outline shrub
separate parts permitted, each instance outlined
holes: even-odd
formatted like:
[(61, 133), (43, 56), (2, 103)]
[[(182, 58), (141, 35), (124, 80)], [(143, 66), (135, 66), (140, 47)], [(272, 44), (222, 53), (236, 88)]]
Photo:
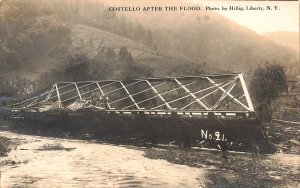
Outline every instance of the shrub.
[(0, 136), (0, 157), (4, 156), (8, 156), (6, 155), (12, 150), (11, 143), (8, 138)]
[(250, 88), (251, 96), (253, 97), (256, 110), (259, 119), (263, 122), (271, 122), (272, 118), (274, 103), (278, 98), (281, 93), (287, 91), (288, 86), (287, 85), (287, 80), (283, 66), (279, 64), (275, 63), (271, 64), (268, 63), (264, 66), (260, 66), (255, 70), (250, 83)]
[(57, 142), (56, 142), (52, 144), (47, 143), (40, 147), (39, 150), (63, 150), (64, 148), (61, 143)]

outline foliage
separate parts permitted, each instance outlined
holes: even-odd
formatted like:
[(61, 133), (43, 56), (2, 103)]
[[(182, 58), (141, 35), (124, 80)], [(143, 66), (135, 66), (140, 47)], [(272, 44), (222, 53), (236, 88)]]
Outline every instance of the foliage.
[(79, 81), (86, 80), (90, 78), (88, 71), (88, 69), (90, 61), (88, 57), (84, 54), (76, 54), (71, 57), (69, 65), (64, 69), (64, 74), (66, 82), (67, 81)]
[(64, 150), (64, 149), (63, 145), (59, 142), (56, 142), (52, 144), (47, 143), (40, 147), (39, 150)]
[(3, 156), (5, 156), (12, 150), (11, 145), (11, 144), (8, 138), (0, 136), (0, 157)]
[(38, 85), (37, 89), (39, 90), (43, 89), (48, 86), (53, 84), (64, 80), (63, 70), (59, 69), (51, 69), (41, 74), (38, 81)]
[(168, 75), (198, 75), (203, 74), (202, 66), (197, 64), (192, 64), (193, 63), (189, 64), (182, 64), (175, 66), (169, 70)]
[(116, 55), (113, 49), (109, 48), (106, 53), (106, 59), (110, 62), (112, 62), (116, 57)]
[(124, 62), (127, 57), (128, 55), (128, 50), (126, 46), (122, 46), (119, 51), (118, 57), (119, 55), (119, 60), (123, 62), (123, 60)]
[(7, 3), (1, 8), (0, 33), (2, 41), (0, 45), (1, 59), (0, 65), (6, 65), (7, 70), (18, 69), (28, 66), (33, 61), (37, 61), (48, 54), (52, 50), (59, 47), (64, 43), (70, 43), (70, 29), (67, 24), (61, 21), (61, 19), (56, 16), (54, 12), (54, 8), (50, 6), (48, 2), (44, 1), (30, 0), (14, 0)]
[(126, 51), (123, 55), (123, 61), (119, 58), (111, 48), (103, 48), (99, 52), (98, 56), (94, 58), (89, 58), (85, 53), (78, 54), (74, 54), (69, 57), (69, 63), (66, 67), (62, 67), (59, 69), (52, 69), (42, 74), (39, 80), (39, 89), (51, 84), (62, 81), (73, 81), (92, 80), (115, 79), (131, 79), (145, 77), (153, 77), (153, 71), (150, 67), (141, 64), (137, 64), (134, 60), (131, 54), (127, 49), (127, 46), (120, 49), (119, 55)]
[(134, 79), (144, 77), (153, 77), (153, 75), (154, 71), (149, 67), (145, 65), (139, 64), (136, 63), (133, 58), (131, 53), (127, 50), (127, 47), (122, 47), (119, 52), (119, 57), (120, 63), (123, 63), (122, 67), (121, 76), (122, 79)]
[(125, 79), (133, 79), (149, 77), (153, 77), (153, 69), (145, 65), (134, 63), (130, 64), (126, 64), (122, 71), (122, 78)]
[(300, 122), (300, 94), (296, 94), (290, 93), (286, 95), (280, 97), (278, 103), (276, 110), (274, 113), (274, 118), (289, 121)]
[(271, 64), (267, 63), (264, 67), (260, 66), (254, 71), (252, 78), (250, 82), (250, 89), (251, 95), (254, 100), (258, 117), (262, 121), (271, 122), (273, 112), (272, 107), (274, 107), (274, 101), (276, 101), (281, 93), (287, 91), (287, 80), (283, 66), (279, 64), (275, 63)]
[[(185, 165), (199, 168), (208, 167), (205, 181), (201, 181), (203, 187), (216, 187), (223, 188), (232, 187), (236, 188), (245, 187), (266, 187), (283, 186), (289, 185), (291, 179), (297, 179), (297, 172), (293, 173), (288, 165), (278, 165), (277, 161), (270, 160), (262, 155), (257, 156), (252, 154), (242, 155), (237, 153), (233, 154), (233, 153), (228, 154), (228, 159), (224, 159), (223, 154), (221, 153), (209, 151), (188, 151), (173, 149), (172, 148), (163, 150), (155, 149), (145, 151), (145, 156), (151, 159), (162, 159), (175, 164)], [(274, 179), (274, 175), (278, 176)], [(267, 173), (271, 171), (274, 173)]]
[[(1, 38), (6, 41), (0, 47), (1, 59), (1, 66), (16, 67), (26, 64), (24, 61), (33, 61), (37, 58), (46, 54), (49, 50), (65, 44), (70, 44), (70, 28), (68, 23), (75, 24), (81, 24), (102, 29), (142, 43), (159, 51), (160, 54), (167, 54), (173, 56), (180, 56), (187, 57), (191, 59), (199, 59), (203, 62), (209, 62), (213, 65), (218, 66), (226, 64), (228, 69), (241, 70), (253, 69), (255, 65), (253, 62), (261, 62), (267, 59), (273, 59), (284, 62), (290, 62), (295, 54), (291, 51), (270, 43), (249, 30), (231, 22), (216, 14), (201, 14), (194, 18), (190, 13), (183, 16), (175, 14), (166, 30), (164, 19), (155, 19), (155, 25), (152, 20), (147, 17), (143, 18), (143, 23), (137, 19), (133, 19), (117, 13), (113, 11), (108, 11), (103, 2), (87, 0), (67, 1), (51, 0), (52, 1), (31, 0), (13, 0), (3, 5), (0, 22)], [(176, 20), (180, 18), (180, 22)]]
[(78, 81), (87, 80), (91, 78), (92, 77), (89, 72), (89, 68), (90, 60), (85, 54), (74, 54), (69, 57), (69, 63), (65, 66), (67, 67), (62, 67), (54, 69), (51, 69), (46, 72), (42, 73), (38, 81), (38, 89), (42, 89), (46, 86), (59, 82), (64, 81)]
[[(183, 16), (175, 14), (166, 27), (166, 19), (155, 19), (155, 25), (147, 16), (143, 17), (143, 22), (112, 11), (108, 11), (103, 2), (90, 0), (53, 0), (49, 1), (35, 0), (6, 0), (6, 3), (2, 5), (0, 15), (0, 73), (26, 68), (30, 69), (45, 62), (45, 72), (41, 77), (40, 82), (47, 84), (63, 80), (99, 79), (114, 78), (122, 79), (127, 78), (148, 77), (153, 75), (154, 71), (146, 65), (135, 63), (135, 58), (127, 47), (123, 46), (118, 53), (115, 47), (102, 48), (97, 58), (91, 59), (87, 57), (74, 57), (71, 38), (71, 24), (81, 24), (101, 29), (144, 44), (154, 49), (159, 54), (170, 57), (182, 57), (197, 64), (186, 66), (177, 66), (170, 70), (169, 74), (174, 75), (201, 74), (204, 68), (196, 65), (206, 62), (219, 68), (226, 63), (226, 69), (241, 71), (251, 69), (255, 66), (253, 62), (258, 63), (267, 59), (277, 59), (283, 62), (298, 61), (291, 57), (295, 54), (289, 50), (270, 43), (249, 30), (239, 26), (214, 13), (208, 15), (200, 14), (196, 18), (188, 14)], [(90, 44), (97, 43), (90, 39)], [(65, 62), (69, 63), (66, 67)]]
[(5, 76), (0, 76), (0, 95), (5, 96), (14, 95), (18, 94), (19, 95), (27, 94), (32, 92), (36, 90), (38, 86), (38, 82), (36, 81), (32, 81), (22, 77), (16, 76), (12, 78), (4, 77)]

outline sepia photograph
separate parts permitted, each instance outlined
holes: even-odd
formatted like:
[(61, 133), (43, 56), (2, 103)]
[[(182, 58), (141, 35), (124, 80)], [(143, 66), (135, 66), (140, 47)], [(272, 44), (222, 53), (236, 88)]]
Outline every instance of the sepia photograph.
[(0, 187), (146, 187), (203, 187), (221, 188), (300, 187), (300, 83), (299, 32), (299, 1), (267, 1), (157, 0), (0, 0)]

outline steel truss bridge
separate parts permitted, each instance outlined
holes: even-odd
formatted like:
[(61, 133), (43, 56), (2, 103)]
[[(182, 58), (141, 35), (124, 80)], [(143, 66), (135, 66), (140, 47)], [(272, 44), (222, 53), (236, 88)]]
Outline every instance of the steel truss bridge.
[(63, 82), (57, 83), (46, 89), (40, 92), (35, 93), (24, 99), (10, 105), (9, 107), (16, 110), (23, 110), (31, 112), (47, 112), (59, 110), (64, 110), (72, 112), (83, 110), (102, 111), (109, 113), (124, 114), (151, 114), (166, 115), (174, 113), (193, 116), (197, 115), (202, 116), (213, 115), (223, 117), (241, 115), (246, 118), (254, 115), (254, 109), (242, 74), (226, 74), (210, 75), (192, 76), (170, 77), (124, 80), (83, 81), (79, 82)]
[(63, 82), (57, 83), (41, 91), (34, 93), (7, 106), (10, 112), (9, 116), (18, 125), (32, 126), (36, 128), (45, 127), (64, 131), (64, 129), (82, 132), (83, 130), (88, 133), (127, 139), (134, 137), (143, 140), (149, 140), (153, 143), (161, 143), (182, 142), (201, 147), (209, 147), (228, 148), (229, 146), (235, 150), (246, 150), (253, 148), (253, 143), (264, 145), (266, 137), (255, 115), (254, 109), (242, 73), (228, 74), (189, 76), (167, 77), (126, 80), (109, 80), (95, 81)]

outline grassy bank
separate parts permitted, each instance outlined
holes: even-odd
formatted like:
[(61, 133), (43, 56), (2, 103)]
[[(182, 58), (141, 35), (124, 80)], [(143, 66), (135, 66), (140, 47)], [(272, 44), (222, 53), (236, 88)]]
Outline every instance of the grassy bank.
[(299, 169), (293, 170), (288, 166), (276, 163), (275, 161), (269, 159), (265, 156), (261, 155), (247, 154), (243, 154), (239, 153), (235, 154), (225, 154), (219, 151), (188, 151), (172, 149), (162, 150), (156, 149), (152, 149), (145, 152), (145, 156), (152, 159), (163, 159), (172, 163), (186, 165), (193, 167), (201, 168), (205, 167), (209, 169), (206, 174), (207, 178), (207, 182), (198, 182), (204, 187), (269, 187), (290, 185), (295, 186), (300, 182)]

